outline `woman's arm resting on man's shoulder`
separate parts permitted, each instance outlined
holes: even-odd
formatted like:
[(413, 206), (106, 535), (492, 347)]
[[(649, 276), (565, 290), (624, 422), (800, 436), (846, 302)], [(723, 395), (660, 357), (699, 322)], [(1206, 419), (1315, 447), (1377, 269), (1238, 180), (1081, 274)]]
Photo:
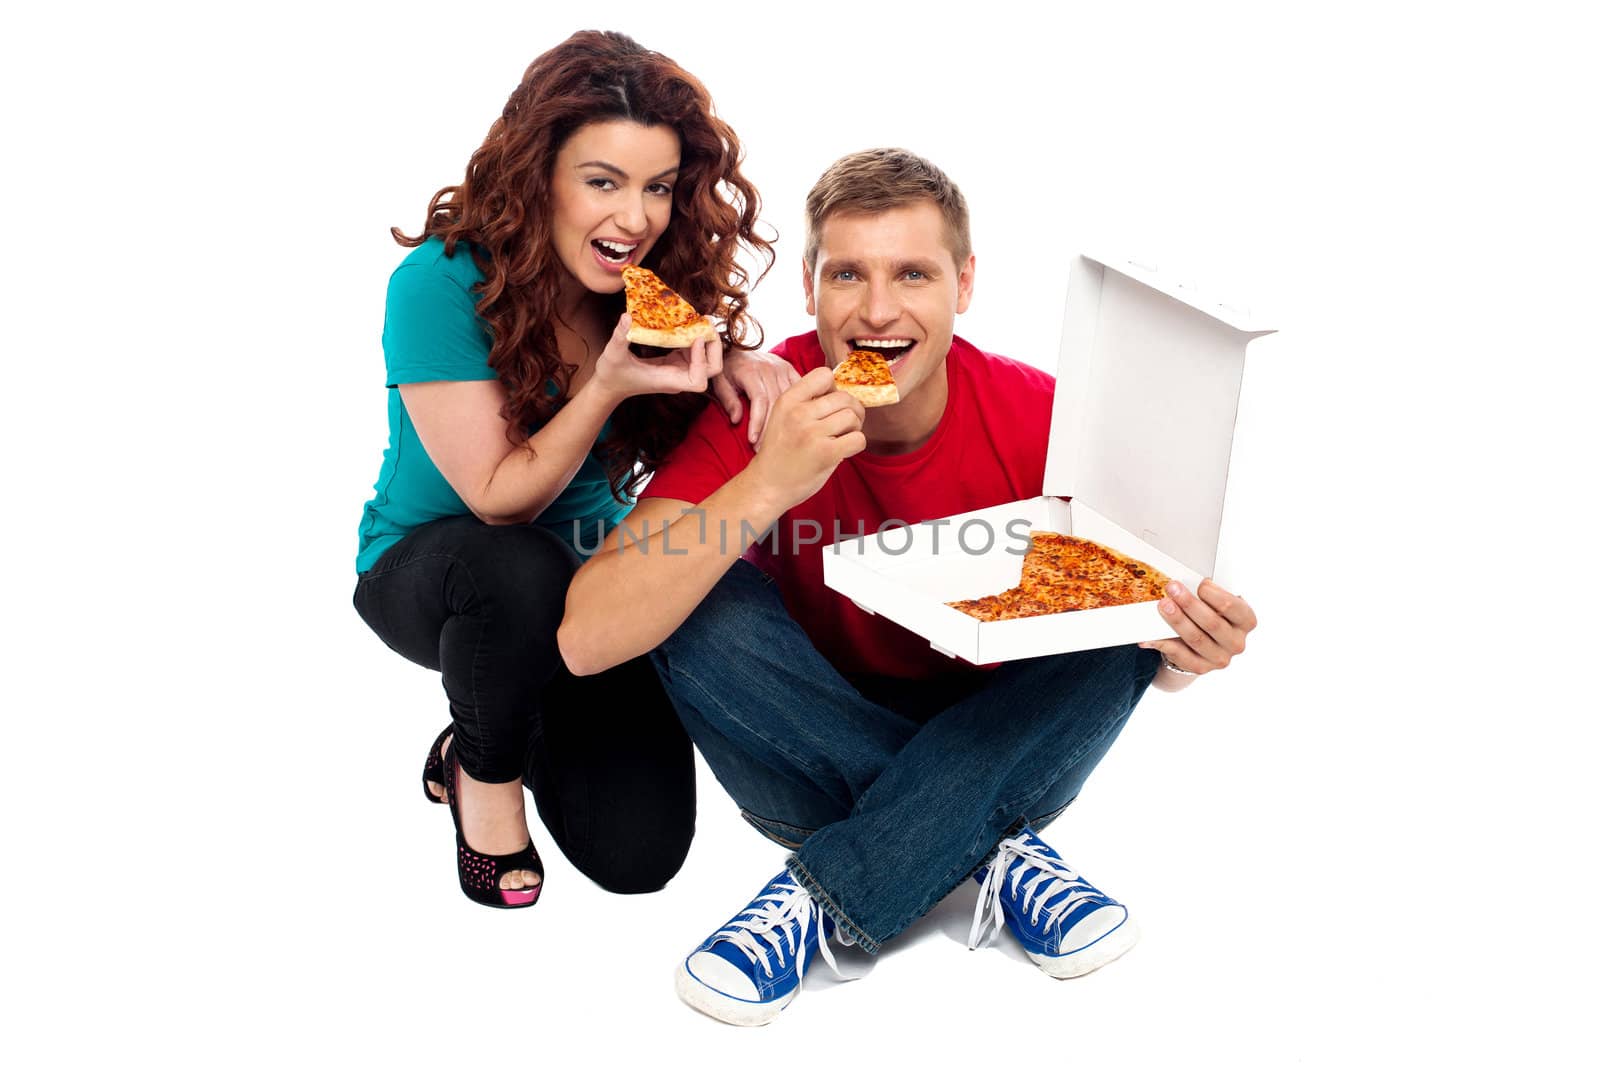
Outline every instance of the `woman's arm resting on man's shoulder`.
[(799, 375), (790, 363), (778, 356), (766, 352), (736, 350), (724, 356), (722, 373), (711, 379), (711, 391), (733, 424), (738, 424), (744, 412), (741, 393), (749, 399), (749, 417), (746, 423), (748, 441), (754, 446), (759, 446), (768, 416), (778, 397), (799, 380)]

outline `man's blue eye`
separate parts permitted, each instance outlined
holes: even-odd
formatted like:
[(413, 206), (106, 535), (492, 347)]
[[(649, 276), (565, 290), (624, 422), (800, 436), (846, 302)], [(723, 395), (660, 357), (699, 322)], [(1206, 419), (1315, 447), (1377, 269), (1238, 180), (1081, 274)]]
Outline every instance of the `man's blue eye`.
[(842, 281), (850, 281), (855, 279), (855, 275), (854, 271), (842, 270), (835, 273), (835, 279)]
[(906, 272), (906, 277), (911, 280), (919, 280), (924, 279), (925, 275), (920, 270), (910, 270)]

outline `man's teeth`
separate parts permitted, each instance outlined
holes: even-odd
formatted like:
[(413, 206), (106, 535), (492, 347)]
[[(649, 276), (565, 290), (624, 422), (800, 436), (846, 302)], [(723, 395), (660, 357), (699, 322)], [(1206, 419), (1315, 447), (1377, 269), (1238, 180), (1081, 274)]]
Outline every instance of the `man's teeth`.
[(915, 342), (909, 339), (892, 339), (888, 340), (866, 339), (852, 341), (852, 347), (862, 349), (875, 350), (881, 352), (889, 363), (893, 363), (912, 348)]

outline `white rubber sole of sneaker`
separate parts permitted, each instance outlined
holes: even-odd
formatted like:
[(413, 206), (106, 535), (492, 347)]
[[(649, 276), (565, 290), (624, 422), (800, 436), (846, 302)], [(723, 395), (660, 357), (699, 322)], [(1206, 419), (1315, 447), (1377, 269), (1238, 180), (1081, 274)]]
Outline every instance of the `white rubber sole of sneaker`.
[(1046, 973), (1058, 979), (1067, 979), (1085, 975), (1117, 959), (1137, 944), (1140, 937), (1139, 928), (1130, 914), (1123, 922), (1094, 942), (1066, 956), (1050, 956), (1028, 953), (1029, 957)]
[(763, 1003), (738, 999), (716, 990), (696, 979), (685, 963), (678, 966), (675, 981), (676, 991), (682, 1001), (695, 1010), (722, 1022), (738, 1026), (762, 1026), (773, 1020), (798, 993), (798, 987), (783, 998)]

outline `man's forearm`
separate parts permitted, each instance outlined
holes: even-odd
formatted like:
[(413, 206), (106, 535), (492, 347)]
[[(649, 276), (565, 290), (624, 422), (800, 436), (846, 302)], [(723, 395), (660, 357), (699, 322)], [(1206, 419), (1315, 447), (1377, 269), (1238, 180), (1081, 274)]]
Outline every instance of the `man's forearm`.
[(581, 567), (568, 590), (565, 617), (558, 633), (560, 649), (570, 671), (579, 675), (599, 672), (655, 648), (683, 622), (756, 537), (781, 516), (785, 507), (747, 468), (689, 513), (665, 512), (612, 534), (615, 539)]

